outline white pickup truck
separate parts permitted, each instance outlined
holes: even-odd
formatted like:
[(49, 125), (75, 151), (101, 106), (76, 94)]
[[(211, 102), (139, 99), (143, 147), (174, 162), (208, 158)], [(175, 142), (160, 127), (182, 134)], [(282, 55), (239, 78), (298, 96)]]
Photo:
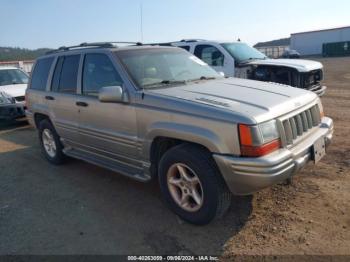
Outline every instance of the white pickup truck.
[(225, 76), (243, 78), (270, 82), (274, 82), (291, 86), (306, 89), (314, 92), (321, 97), (326, 92), (326, 86), (323, 86), (321, 82), (323, 79), (323, 67), (321, 63), (309, 60), (293, 59), (271, 59), (256, 49), (242, 42), (223, 42), (191, 39), (189, 40), (182, 40), (177, 42), (165, 43), (159, 45), (170, 45), (180, 47), (188, 51), (201, 59), (217, 71), (225, 74)]

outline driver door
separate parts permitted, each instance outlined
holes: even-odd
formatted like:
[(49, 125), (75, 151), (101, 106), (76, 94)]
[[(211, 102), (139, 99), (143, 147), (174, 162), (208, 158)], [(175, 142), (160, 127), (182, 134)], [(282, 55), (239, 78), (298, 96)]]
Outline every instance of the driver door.
[(100, 88), (108, 86), (123, 86), (123, 81), (108, 55), (104, 53), (86, 53), (84, 59), (82, 73), (82, 89), (76, 104), (80, 114), (79, 127), (79, 133), (84, 150), (101, 157), (112, 159), (123, 165), (139, 166), (139, 161), (134, 160), (138, 158), (137, 141), (137, 130), (135, 109), (131, 104), (99, 102), (98, 95)]

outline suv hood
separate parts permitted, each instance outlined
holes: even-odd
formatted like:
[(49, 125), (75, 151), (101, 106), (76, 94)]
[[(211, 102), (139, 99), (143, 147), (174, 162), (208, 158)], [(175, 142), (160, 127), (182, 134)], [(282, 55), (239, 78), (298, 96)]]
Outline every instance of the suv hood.
[[(285, 85), (258, 81), (234, 78), (224, 78), (226, 79), (204, 81), (200, 81), (185, 85), (158, 89), (148, 90), (151, 93), (171, 97), (196, 103), (206, 104), (208, 106), (218, 108), (225, 111), (230, 111), (241, 115), (250, 118), (252, 122), (248, 124), (260, 123), (283, 115), (313, 102), (317, 102), (317, 96), (312, 92)], [(180, 103), (177, 108), (181, 108)]]
[(0, 86), (0, 92), (4, 92), (9, 95), (13, 97), (24, 96), (25, 96), (25, 91), (27, 87), (27, 84), (16, 84), (12, 85), (8, 85)]
[(295, 69), (299, 71), (300, 72), (308, 72), (313, 70), (322, 69), (323, 67), (321, 63), (316, 61), (309, 60), (295, 59), (265, 59), (263, 60), (254, 60), (248, 63), (248, 64), (253, 65), (262, 65), (281, 66), (290, 67)]

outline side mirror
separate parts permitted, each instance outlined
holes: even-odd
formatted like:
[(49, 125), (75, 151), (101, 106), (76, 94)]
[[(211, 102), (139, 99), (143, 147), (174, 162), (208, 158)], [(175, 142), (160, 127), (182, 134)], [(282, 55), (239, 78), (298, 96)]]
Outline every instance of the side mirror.
[(105, 86), (107, 87), (102, 87), (99, 91), (98, 97), (100, 102), (111, 102), (126, 103), (129, 101), (127, 93), (125, 92), (121, 86)]

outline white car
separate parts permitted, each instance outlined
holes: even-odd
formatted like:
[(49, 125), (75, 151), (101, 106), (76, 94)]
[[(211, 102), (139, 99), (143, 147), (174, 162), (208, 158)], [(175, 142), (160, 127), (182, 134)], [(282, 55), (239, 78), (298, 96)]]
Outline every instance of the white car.
[(10, 120), (23, 117), (25, 116), (25, 93), (29, 77), (25, 72), (17, 68), (13, 67), (2, 67), (0, 70), (0, 120)]
[(217, 71), (224, 73), (225, 76), (243, 78), (270, 82), (274, 82), (291, 86), (306, 89), (312, 91), (321, 96), (325, 93), (326, 87), (322, 85), (323, 75), (323, 65), (316, 61), (296, 59), (270, 59), (258, 50), (242, 42), (223, 42), (192, 39), (194, 40), (182, 40), (177, 42), (165, 43), (159, 45), (170, 45), (180, 47), (188, 51), (201, 59)]

